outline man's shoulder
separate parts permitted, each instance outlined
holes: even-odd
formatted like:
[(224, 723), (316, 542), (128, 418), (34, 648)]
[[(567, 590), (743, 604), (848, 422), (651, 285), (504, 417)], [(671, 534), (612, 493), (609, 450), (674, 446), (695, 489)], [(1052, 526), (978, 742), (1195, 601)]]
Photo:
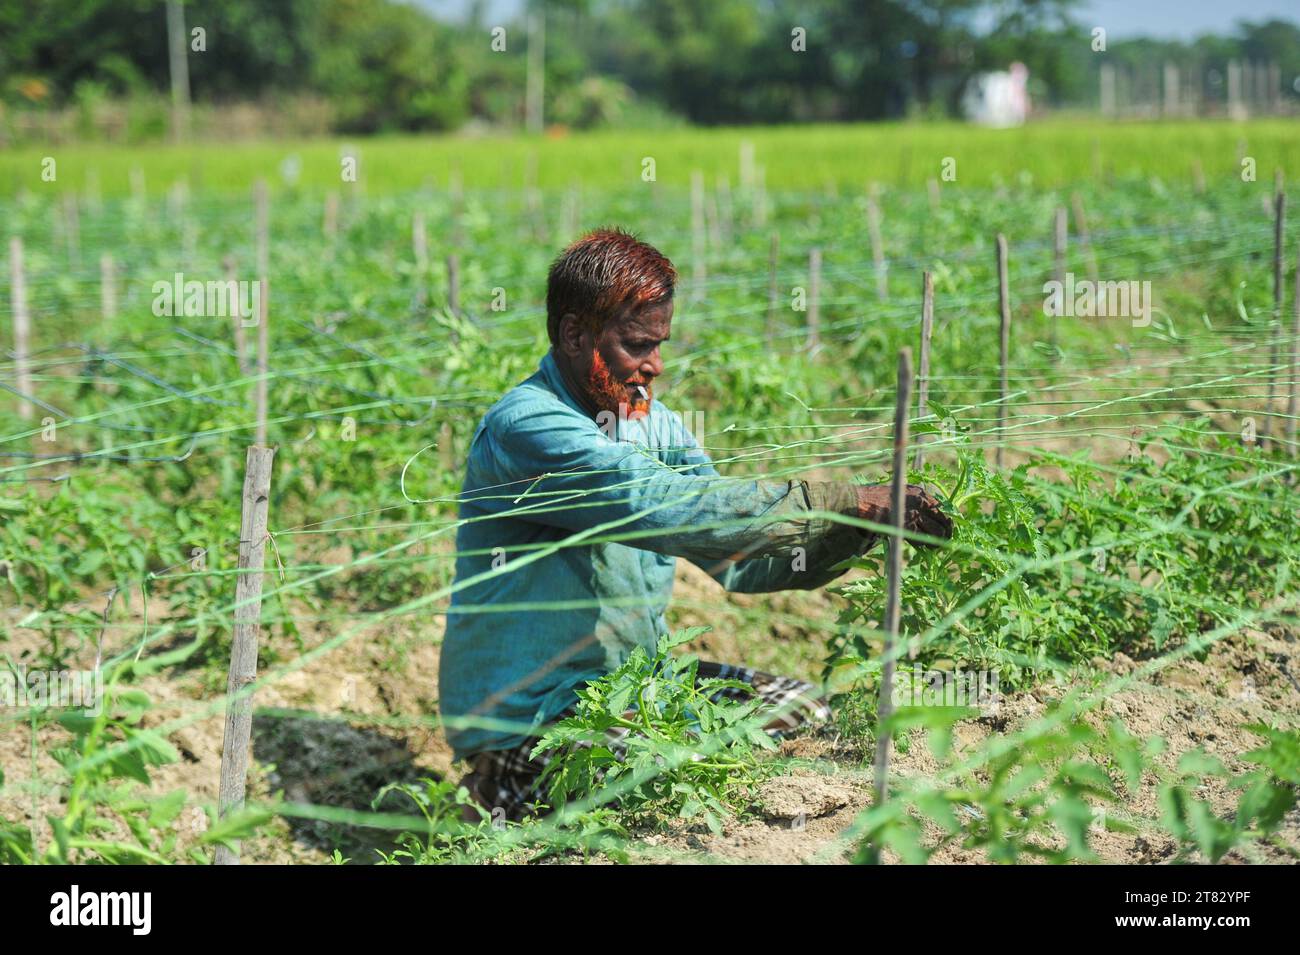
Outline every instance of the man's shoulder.
[(500, 434), (524, 418), (547, 414), (576, 415), (544, 381), (536, 374), (510, 389), (488, 409), (483, 418), (483, 428), (495, 434)]

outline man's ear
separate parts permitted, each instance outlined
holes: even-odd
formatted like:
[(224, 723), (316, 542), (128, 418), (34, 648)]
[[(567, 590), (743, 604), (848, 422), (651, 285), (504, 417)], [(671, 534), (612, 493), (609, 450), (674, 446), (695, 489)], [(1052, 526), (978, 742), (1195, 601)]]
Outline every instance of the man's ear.
[(558, 344), (566, 356), (570, 358), (576, 358), (590, 349), (583, 339), (587, 332), (583, 322), (573, 313), (567, 313), (561, 318), (558, 328)]

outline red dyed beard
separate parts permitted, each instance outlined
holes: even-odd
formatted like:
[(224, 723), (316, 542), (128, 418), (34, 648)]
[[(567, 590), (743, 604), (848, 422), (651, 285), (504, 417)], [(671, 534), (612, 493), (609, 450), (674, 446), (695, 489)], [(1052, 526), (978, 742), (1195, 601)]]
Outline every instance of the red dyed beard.
[[(588, 395), (598, 409), (626, 416), (626, 420), (635, 420), (648, 416), (653, 395), (650, 381), (642, 379), (639, 375), (625, 382), (620, 382), (614, 378), (608, 366), (598, 351), (593, 353), (592, 366), (588, 374), (586, 384)], [(645, 399), (638, 397), (634, 389), (628, 386), (640, 385), (647, 394)]]

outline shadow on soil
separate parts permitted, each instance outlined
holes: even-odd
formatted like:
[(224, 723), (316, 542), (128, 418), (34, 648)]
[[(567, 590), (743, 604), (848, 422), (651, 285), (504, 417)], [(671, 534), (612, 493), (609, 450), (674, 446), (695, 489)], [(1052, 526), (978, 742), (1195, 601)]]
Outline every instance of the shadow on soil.
[[(405, 741), (368, 728), (357, 727), (342, 719), (256, 715), (253, 725), (254, 758), (263, 765), (274, 765), (267, 778), (272, 792), (283, 791), (285, 801), (362, 812), (386, 811), (406, 815), (420, 814), (409, 798), (391, 792), (377, 808), (371, 804), (382, 788), (389, 783), (419, 784), (421, 779), (440, 777), (415, 763)], [(379, 862), (376, 850), (391, 852), (396, 846), (397, 831), (321, 820), (285, 817), (295, 840), (330, 854), (335, 848), (355, 865)]]

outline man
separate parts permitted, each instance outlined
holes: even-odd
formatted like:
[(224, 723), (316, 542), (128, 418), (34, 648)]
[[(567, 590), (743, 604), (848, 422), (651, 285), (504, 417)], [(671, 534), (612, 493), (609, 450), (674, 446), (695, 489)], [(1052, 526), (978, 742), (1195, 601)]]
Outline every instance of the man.
[[(461, 498), (456, 577), (440, 665), (440, 708), (455, 759), (469, 759), (471, 770), (462, 783), (495, 818), (520, 819), (530, 803), (545, 801), (537, 780), (547, 763), (529, 756), (542, 730), (577, 704), (576, 689), (616, 668), (636, 645), (652, 652), (661, 634), (678, 556), (694, 562), (732, 593), (816, 588), (840, 575), (832, 566), (871, 547), (878, 537), (834, 518), (840, 515), (889, 524), (890, 487), (818, 482), (723, 479), (681, 421), (653, 397), (653, 382), (664, 371), (660, 348), (670, 337), (676, 272), (656, 249), (619, 230), (596, 230), (568, 247), (551, 266), (547, 294), (547, 324), (551, 347), (534, 375), (510, 391), (485, 414), (472, 440)], [(734, 666), (701, 662), (698, 676), (741, 679), (753, 687), (772, 717), (766, 728), (775, 735), (831, 715), (810, 684)], [(938, 539), (951, 536), (951, 522), (921, 487), (909, 486), (905, 527)]]

